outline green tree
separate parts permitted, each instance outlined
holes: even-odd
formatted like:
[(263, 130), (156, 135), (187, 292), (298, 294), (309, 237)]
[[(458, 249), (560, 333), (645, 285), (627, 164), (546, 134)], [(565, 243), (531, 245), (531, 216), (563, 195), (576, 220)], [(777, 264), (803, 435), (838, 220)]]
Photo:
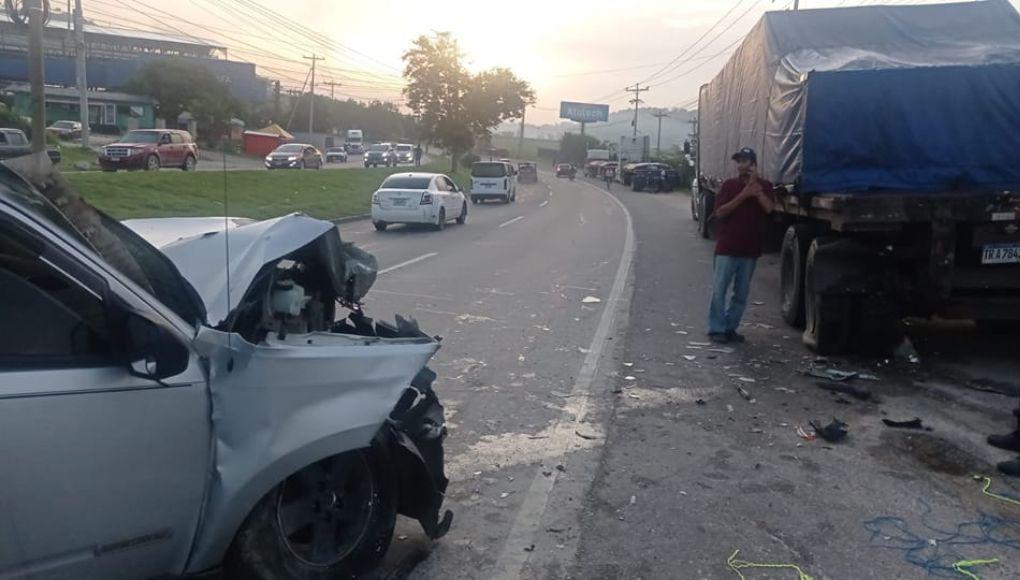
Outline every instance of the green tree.
[(421, 137), (446, 149), (451, 154), (451, 171), (455, 172), (461, 155), (471, 150), (477, 137), (485, 136), (502, 121), (520, 117), (527, 105), (534, 103), (535, 95), (527, 82), (519, 79), (508, 69), (498, 67), (472, 76), (464, 67), (456, 40), (448, 33), (437, 33), (432, 36), (419, 36), (403, 56), (405, 63), (404, 75), (408, 82), (404, 92)]
[(587, 149), (592, 149), (607, 148), (605, 143), (589, 135), (583, 135), (567, 132), (563, 134), (560, 143), (560, 156), (563, 161), (568, 161), (577, 165), (583, 163), (586, 158)]
[(157, 116), (165, 119), (172, 125), (182, 112), (188, 111), (197, 122), (200, 131), (208, 137), (217, 137), (221, 135), (232, 117), (240, 114), (242, 108), (230, 94), (228, 86), (203, 66), (182, 60), (166, 59), (148, 63), (130, 80), (122, 88), (127, 91), (151, 96), (157, 100)]

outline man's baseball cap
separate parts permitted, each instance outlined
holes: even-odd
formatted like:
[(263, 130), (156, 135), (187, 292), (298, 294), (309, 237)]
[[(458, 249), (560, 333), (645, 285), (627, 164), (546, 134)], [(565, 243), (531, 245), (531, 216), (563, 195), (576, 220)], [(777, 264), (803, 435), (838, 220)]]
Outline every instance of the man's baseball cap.
[(738, 161), (746, 159), (756, 164), (757, 160), (756, 154), (754, 150), (748, 147), (742, 148), (732, 155), (731, 160)]

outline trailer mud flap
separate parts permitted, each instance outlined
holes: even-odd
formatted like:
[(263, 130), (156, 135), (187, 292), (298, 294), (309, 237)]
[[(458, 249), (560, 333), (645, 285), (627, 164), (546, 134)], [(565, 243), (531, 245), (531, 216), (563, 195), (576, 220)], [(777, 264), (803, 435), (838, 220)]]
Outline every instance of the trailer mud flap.
[(436, 377), (435, 373), (426, 367), (415, 377), (410, 388), (406, 390), (391, 414), (388, 422), (391, 438), (391, 456), (394, 460), (398, 489), (398, 513), (418, 520), (426, 534), (432, 539), (438, 539), (447, 534), (454, 515), (448, 510), (439, 518), (448, 482), (444, 470), (444, 457), (443, 442), (447, 433), (442, 406), (431, 386)]

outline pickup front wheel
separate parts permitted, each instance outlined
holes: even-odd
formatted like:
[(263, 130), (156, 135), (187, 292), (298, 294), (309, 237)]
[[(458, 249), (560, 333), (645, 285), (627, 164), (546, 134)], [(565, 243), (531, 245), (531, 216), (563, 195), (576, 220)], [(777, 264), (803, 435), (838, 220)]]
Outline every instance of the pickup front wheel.
[(266, 495), (253, 510), (236, 536), (225, 561), (226, 578), (266, 580), (281, 578), (324, 579), (348, 578), (360, 575), (378, 565), (388, 549), (394, 530), (397, 503), (392, 474), (375, 451), (358, 450), (323, 459), (293, 475)]

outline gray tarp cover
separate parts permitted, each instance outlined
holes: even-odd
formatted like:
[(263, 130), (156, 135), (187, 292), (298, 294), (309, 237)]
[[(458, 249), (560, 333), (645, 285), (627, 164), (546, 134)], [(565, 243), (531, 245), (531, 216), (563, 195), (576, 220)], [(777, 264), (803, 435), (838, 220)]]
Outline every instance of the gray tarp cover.
[(1016, 146), (1020, 146), (1020, 16), (1006, 0), (976, 2), (917, 6), (877, 6), (765, 13), (722, 70), (701, 92), (699, 100), (699, 162), (701, 175), (711, 185), (733, 173), (730, 157), (739, 147), (750, 146), (758, 151), (760, 173), (776, 184), (800, 184), (804, 191), (880, 189), (931, 189), (1020, 184), (1020, 166), (1015, 162)]

